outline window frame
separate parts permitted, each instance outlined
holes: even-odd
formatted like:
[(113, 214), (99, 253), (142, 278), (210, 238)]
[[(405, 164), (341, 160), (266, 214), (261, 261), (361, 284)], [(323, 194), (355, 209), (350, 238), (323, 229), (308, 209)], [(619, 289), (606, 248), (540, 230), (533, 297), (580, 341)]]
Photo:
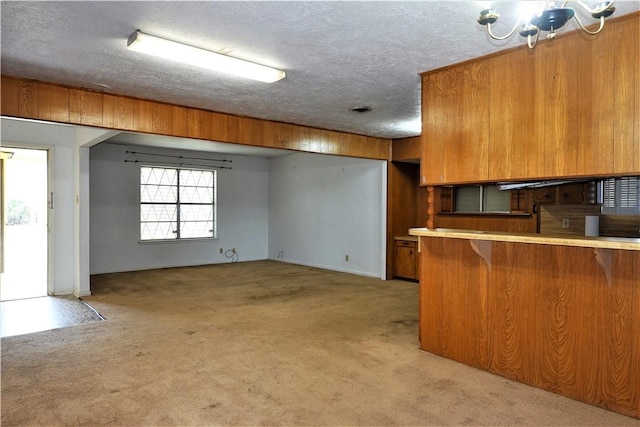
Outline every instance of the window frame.
[[(192, 241), (197, 240), (214, 240), (218, 238), (217, 216), (217, 194), (218, 190), (217, 179), (217, 170), (213, 168), (172, 166), (149, 163), (141, 164), (138, 173), (139, 180), (138, 185), (138, 227), (139, 233), (138, 238), (140, 243), (147, 244), (159, 243)], [(175, 188), (176, 196), (176, 202), (155, 202), (157, 201), (144, 202), (142, 193), (144, 185), (150, 185), (142, 183), (142, 176), (143, 168), (176, 170), (176, 184), (171, 186)], [(175, 205), (176, 209), (175, 214), (175, 221), (165, 221), (173, 224), (175, 238), (143, 238), (143, 223), (163, 222), (161, 221), (143, 221), (143, 205)], [(207, 172), (212, 174), (212, 187), (202, 186), (197, 188), (211, 188), (212, 192), (212, 203), (203, 203), (181, 202), (180, 198), (181, 192), (181, 188), (193, 186), (180, 185), (180, 171), (184, 171)], [(211, 225), (212, 223), (211, 236), (181, 237), (182, 222), (199, 222), (197, 221), (182, 221), (181, 216), (181, 206), (189, 206), (211, 206), (212, 214)]]
[[(479, 184), (475, 185), (463, 185), (453, 186), (453, 201), (452, 212), (458, 214), (511, 214), (511, 195), (510, 191), (504, 191), (507, 202), (507, 210), (486, 210), (487, 200), (487, 192), (486, 188), (495, 185), (493, 184)], [(477, 206), (478, 210), (458, 210), (458, 190), (462, 188), (473, 188), (479, 188), (478, 199), (473, 201), (477, 202)]]

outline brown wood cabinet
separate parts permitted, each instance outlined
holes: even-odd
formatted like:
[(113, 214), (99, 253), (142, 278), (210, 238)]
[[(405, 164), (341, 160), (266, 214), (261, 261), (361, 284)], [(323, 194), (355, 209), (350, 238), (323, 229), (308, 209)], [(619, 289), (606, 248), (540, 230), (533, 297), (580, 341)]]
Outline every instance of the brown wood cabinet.
[(567, 184), (557, 187), (558, 197), (558, 203), (571, 205), (582, 204), (585, 202), (585, 197), (584, 185), (581, 183), (577, 184)]
[(549, 204), (574, 205), (591, 204), (596, 204), (596, 185), (595, 181), (585, 183), (565, 184), (561, 185), (538, 188), (532, 190), (533, 202), (538, 205)]
[(489, 61), (468, 62), (460, 66), (447, 69), (441, 72), (423, 76), (423, 108), (422, 157), (421, 161), (422, 171), (421, 185), (446, 183), (454, 176), (458, 182), (484, 180), (488, 177), (489, 105)]
[(567, 33), (553, 41), (541, 41), (533, 51), (522, 47), (422, 74), (422, 107), (423, 117), (421, 186), (509, 180), (531, 180), (567, 177), (634, 175), (640, 173), (640, 34), (640, 11), (609, 21), (603, 32), (593, 37), (585, 37), (582, 32)]
[(400, 278), (414, 280), (418, 280), (418, 263), (417, 238), (413, 237), (397, 237), (394, 239), (395, 243), (395, 259), (394, 276)]
[(422, 271), (420, 281), (420, 341), (422, 349), (494, 373), (640, 419), (640, 359), (637, 354), (640, 344), (640, 267), (640, 251), (447, 238), (421, 236)]
[(532, 190), (533, 199), (534, 203), (539, 204), (551, 204), (555, 203), (556, 199), (555, 194), (556, 196), (556, 191), (555, 187), (543, 187), (541, 188), (537, 188)]

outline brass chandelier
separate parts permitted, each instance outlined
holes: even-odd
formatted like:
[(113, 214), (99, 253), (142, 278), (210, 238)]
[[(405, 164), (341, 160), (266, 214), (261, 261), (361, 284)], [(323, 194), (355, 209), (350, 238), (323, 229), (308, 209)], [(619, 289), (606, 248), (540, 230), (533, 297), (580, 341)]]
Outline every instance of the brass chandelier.
[(560, 6), (556, 8), (555, 1), (544, 1), (538, 13), (534, 17), (527, 21), (518, 21), (510, 32), (503, 36), (497, 36), (492, 32), (491, 25), (497, 21), (500, 15), (494, 9), (490, 8), (483, 10), (477, 20), (479, 24), (486, 26), (489, 36), (497, 40), (504, 40), (514, 35), (517, 31), (520, 36), (527, 38), (527, 44), (530, 49), (534, 48), (542, 31), (548, 32), (546, 39), (553, 39), (556, 35), (555, 31), (563, 26), (571, 19), (575, 19), (579, 26), (587, 33), (593, 35), (598, 34), (604, 27), (604, 19), (614, 13), (615, 7), (613, 6), (614, 0), (597, 3), (592, 9), (581, 1), (571, 2), (577, 4), (594, 18), (600, 21), (599, 27), (593, 31), (587, 28), (581, 21), (576, 14), (574, 8), (567, 7), (568, 1), (562, 2)]

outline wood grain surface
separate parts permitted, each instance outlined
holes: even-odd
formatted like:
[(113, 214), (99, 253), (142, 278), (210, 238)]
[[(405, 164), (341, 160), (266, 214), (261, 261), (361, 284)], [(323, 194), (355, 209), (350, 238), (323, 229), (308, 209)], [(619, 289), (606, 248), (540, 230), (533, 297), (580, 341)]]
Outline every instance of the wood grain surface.
[(42, 120), (128, 131), (277, 148), (308, 152), (387, 160), (391, 158), (391, 140), (385, 139), (238, 116), (152, 101), (139, 99), (11, 77), (3, 75), (1, 82), (2, 96), (0, 113), (4, 116)]
[(592, 176), (633, 175), (640, 173), (640, 76), (640, 11), (608, 21), (606, 30), (596, 36), (586, 36), (580, 31), (563, 34), (553, 41), (541, 41), (533, 51), (520, 47), (422, 74), (422, 106), (423, 116), (421, 185), (461, 184), (474, 182)]
[(488, 241), (490, 256), (473, 252), (469, 239), (430, 238), (422, 236), (422, 261), (420, 307), (420, 336), (423, 349), (506, 377), (640, 419), (640, 251), (601, 249), (610, 260), (610, 275), (597, 261), (592, 248)]
[(437, 73), (426, 75), (423, 80), (423, 136), (421, 164), (424, 163), (423, 173), (426, 177), (426, 182), (434, 183), (446, 182), (451, 176), (461, 181), (487, 180), (489, 128), (489, 61), (479, 61), (469, 63)]

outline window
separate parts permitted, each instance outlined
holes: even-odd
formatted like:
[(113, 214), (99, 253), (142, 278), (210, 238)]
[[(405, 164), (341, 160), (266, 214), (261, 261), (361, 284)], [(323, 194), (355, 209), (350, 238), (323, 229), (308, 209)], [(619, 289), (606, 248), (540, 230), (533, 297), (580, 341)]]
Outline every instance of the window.
[(480, 212), (491, 213), (506, 213), (510, 212), (510, 191), (501, 191), (494, 185), (477, 185), (475, 186), (461, 186), (455, 188), (455, 212), (468, 213), (476, 213)]
[(640, 214), (640, 177), (622, 177), (618, 178), (610, 178), (602, 181), (602, 214), (636, 215)]
[(142, 241), (157, 240), (168, 240), (198, 238), (211, 238), (216, 237), (216, 172), (211, 170), (196, 170), (148, 166), (140, 168), (140, 237)]

